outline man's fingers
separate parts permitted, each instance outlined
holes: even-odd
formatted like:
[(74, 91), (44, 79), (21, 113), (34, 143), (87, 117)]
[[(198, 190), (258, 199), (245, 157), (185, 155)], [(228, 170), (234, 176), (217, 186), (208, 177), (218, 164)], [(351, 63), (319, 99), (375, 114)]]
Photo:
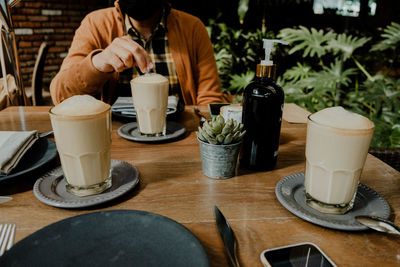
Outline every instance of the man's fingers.
[(101, 71), (105, 72), (109, 72), (113, 70), (119, 72), (137, 65), (144, 74), (149, 66), (150, 70), (154, 67), (150, 57), (146, 52), (144, 48), (134, 41), (127, 36), (118, 38), (114, 39), (112, 43), (102, 52), (98, 54), (93, 57), (93, 63), (96, 68)]
[(111, 53), (110, 52), (109, 59), (109, 63), (113, 68), (116, 72), (121, 72), (126, 68), (124, 63), (118, 55)]
[(147, 53), (143, 47), (142, 47), (137, 43), (132, 40), (128, 37), (124, 36), (124, 37), (120, 38), (118, 44), (128, 50), (132, 55), (136, 64), (140, 69), (143, 73), (147, 71), (147, 66), (151, 67), (152, 63), (150, 56)]
[(125, 68), (129, 68), (133, 67), (134, 63), (133, 55), (131, 54), (129, 50), (128, 51), (125, 47), (118, 45), (117, 45), (113, 47), (111, 52), (115, 55), (120, 58), (120, 59), (123, 63), (125, 67)]

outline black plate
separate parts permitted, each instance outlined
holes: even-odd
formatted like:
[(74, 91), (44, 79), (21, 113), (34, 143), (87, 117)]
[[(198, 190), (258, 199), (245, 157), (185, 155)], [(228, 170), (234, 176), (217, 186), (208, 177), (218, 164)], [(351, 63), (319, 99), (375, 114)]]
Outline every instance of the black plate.
[(55, 158), (57, 154), (57, 151), (55, 143), (45, 138), (39, 138), (32, 147), (28, 150), (20, 161), (15, 169), (9, 175), (0, 174), (0, 181), (6, 180), (18, 177), (22, 175), (27, 174), (41, 167)]
[(164, 266), (194, 266), (198, 267), (209, 266), (207, 255), (201, 243), (189, 230), (180, 224), (168, 218), (149, 212), (130, 210), (116, 210), (91, 213), (77, 216), (54, 223), (36, 232), (17, 243), (0, 258), (0, 266), (135, 266), (139, 267)]

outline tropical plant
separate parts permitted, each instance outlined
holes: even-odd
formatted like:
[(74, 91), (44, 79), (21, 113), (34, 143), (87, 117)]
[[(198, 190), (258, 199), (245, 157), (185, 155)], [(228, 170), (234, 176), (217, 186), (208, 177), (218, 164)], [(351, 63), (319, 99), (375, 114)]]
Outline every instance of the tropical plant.
[[(287, 102), (294, 102), (312, 112), (331, 106), (341, 105), (360, 114), (367, 116), (374, 121), (376, 127), (371, 146), (376, 147), (400, 147), (400, 80), (396, 77), (391, 77), (388, 70), (371, 75), (366, 66), (364, 53), (357, 54), (358, 50), (364, 52), (372, 38), (368, 37), (358, 37), (346, 34), (337, 34), (332, 31), (326, 32), (322, 30), (310, 29), (301, 26), (296, 29), (282, 29), (277, 37), (290, 42), (292, 46), (288, 54), (299, 54), (304, 59), (285, 72), (278, 82), (284, 87)], [(400, 24), (393, 23), (382, 30), (382, 39), (369, 49), (370, 53), (379, 52), (382, 62), (377, 62), (376, 66), (386, 66), (388, 61), (392, 67), (399, 63), (398, 58), (400, 43)], [(393, 53), (385, 57), (383, 52)]]
[(275, 35), (273, 32), (264, 30), (248, 31), (241, 29), (235, 29), (226, 25), (225, 23), (219, 23), (218, 19), (210, 19), (208, 23), (207, 29), (212, 42), (215, 53), (215, 57), (223, 91), (225, 93), (233, 95), (241, 95), (245, 84), (249, 82), (254, 77), (256, 65), (260, 59), (260, 55), (265, 54), (262, 45), (262, 38), (273, 39)]
[(371, 51), (377, 51), (394, 50), (398, 50), (398, 49), (400, 45), (400, 24), (393, 22), (389, 25), (383, 30), (384, 33), (380, 35), (383, 39), (383, 40), (379, 42), (372, 47)]

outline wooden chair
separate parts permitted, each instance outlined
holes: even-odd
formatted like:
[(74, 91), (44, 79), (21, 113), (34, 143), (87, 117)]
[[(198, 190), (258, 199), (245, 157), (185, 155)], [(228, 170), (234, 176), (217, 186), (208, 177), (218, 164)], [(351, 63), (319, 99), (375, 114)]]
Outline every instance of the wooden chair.
[(43, 42), (40, 47), (38, 53), (34, 67), (32, 79), (32, 104), (35, 106), (39, 105), (43, 105), (45, 102), (43, 96), (43, 90), (42, 86), (43, 82), (43, 76), (45, 61), (47, 55), (48, 49), (49, 48), (46, 42)]

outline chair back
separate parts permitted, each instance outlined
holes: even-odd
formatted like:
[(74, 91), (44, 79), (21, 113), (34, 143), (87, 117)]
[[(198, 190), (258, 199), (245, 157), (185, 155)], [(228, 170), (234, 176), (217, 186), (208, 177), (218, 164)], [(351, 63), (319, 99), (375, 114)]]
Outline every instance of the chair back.
[[(4, 89), (6, 91), (7, 95), (10, 105), (26, 105), (30, 103), (26, 97), (23, 85), (16, 43), (14, 30), (12, 26), (12, 22), (9, 7), (10, 9), (10, 4), (14, 5), (19, 1), (15, 0), (15, 1), (0, 0), (0, 65), (0, 69), (1, 77), (3, 77)], [(11, 93), (8, 87), (7, 82), (5, 82), (9, 80), (10, 74), (14, 80), (17, 89), (14, 97), (10, 97)]]
[(37, 105), (41, 105), (44, 103), (43, 98), (43, 75), (45, 62), (48, 50), (48, 46), (46, 42), (42, 42), (41, 46), (40, 46), (34, 67), (32, 79), (32, 103), (35, 107)]

